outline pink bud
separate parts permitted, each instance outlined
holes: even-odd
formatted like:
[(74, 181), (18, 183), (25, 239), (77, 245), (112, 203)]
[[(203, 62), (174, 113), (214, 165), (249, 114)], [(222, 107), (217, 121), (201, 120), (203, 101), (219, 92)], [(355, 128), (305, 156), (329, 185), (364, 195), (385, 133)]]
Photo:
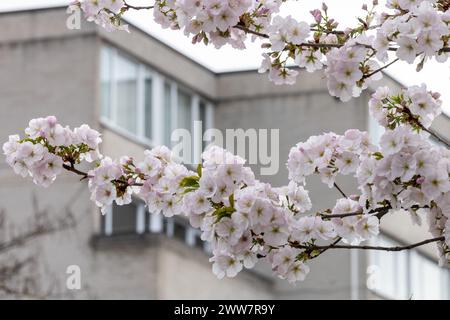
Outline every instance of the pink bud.
[(315, 9), (315, 10), (310, 11), (311, 14), (314, 18), (317, 23), (320, 23), (322, 18), (322, 17), (321, 13), (319, 9)]
[(50, 127), (54, 127), (55, 126), (57, 122), (57, 118), (54, 116), (48, 116), (46, 119), (46, 120)]
[(353, 194), (349, 196), (350, 199), (356, 201), (359, 199), (359, 195)]
[(362, 9), (362, 10), (367, 11), (367, 7), (368, 9), (367, 4), (363, 4)]
[(437, 92), (432, 92), (431, 94), (434, 99), (437, 100), (441, 97), (441, 94)]
[(261, 16), (266, 15), (271, 11), (267, 8), (263, 8), (259, 9), (256, 13), (257, 16)]
[(129, 178), (127, 182), (129, 186), (130, 185), (131, 185), (135, 183), (135, 180), (133, 178)]
[(420, 177), (416, 179), (416, 183), (420, 185), (425, 181), (425, 177)]
[(328, 6), (324, 3), (322, 3), (322, 10), (326, 12), (328, 10)]

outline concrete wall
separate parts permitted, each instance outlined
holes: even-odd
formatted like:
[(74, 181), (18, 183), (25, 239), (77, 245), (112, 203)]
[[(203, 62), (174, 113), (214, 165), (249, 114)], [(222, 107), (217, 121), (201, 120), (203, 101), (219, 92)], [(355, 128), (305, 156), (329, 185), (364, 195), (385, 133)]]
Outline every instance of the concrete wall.
[[(65, 173), (48, 189), (37, 188), (29, 179), (25, 180), (15, 175), (5, 163), (3, 154), (0, 158), (0, 209), (5, 209), (9, 220), (23, 226), (30, 218), (35, 210), (43, 210), (53, 217), (62, 216), (68, 209), (75, 217), (77, 224), (75, 228), (35, 240), (24, 248), (23, 254), (37, 253), (37, 267), (33, 270), (45, 285), (51, 283), (56, 297), (73, 298), (151, 299), (156, 298), (267, 298), (272, 296), (269, 280), (261, 281), (260, 276), (245, 271), (235, 280), (219, 281), (212, 273), (210, 264), (206, 255), (173, 240), (158, 237), (145, 240), (137, 236), (130, 238), (98, 237), (100, 214), (90, 200), (86, 183), (80, 183), (77, 177)], [(62, 123), (74, 126), (86, 123), (102, 131), (104, 140), (103, 151), (114, 157), (125, 154), (141, 156), (144, 147), (100, 125), (99, 120), (99, 50), (103, 41), (112, 43), (123, 40), (112, 36), (101, 35), (90, 25), (72, 33), (65, 28), (65, 14), (63, 9), (0, 14), (0, 124), (0, 135), (4, 140), (10, 134), (22, 132), (31, 118), (55, 114)], [(147, 38), (135, 30), (129, 41), (124, 39), (131, 51), (144, 61), (156, 61), (167, 67), (166, 74), (174, 76), (177, 70), (185, 70), (180, 81), (199, 92), (206, 92), (210, 98), (215, 92), (215, 75), (152, 39)], [(82, 290), (69, 292), (66, 288), (66, 268), (70, 265), (79, 265), (82, 272)]]
[[(267, 75), (251, 71), (220, 74), (218, 80), (219, 102), (215, 110), (215, 126), (223, 131), (227, 129), (279, 129), (279, 173), (271, 176), (258, 176), (262, 180), (277, 186), (287, 185), (288, 179), (286, 164), (290, 149), (298, 142), (305, 141), (312, 135), (318, 135), (330, 131), (341, 134), (351, 127), (367, 131), (367, 97), (364, 93), (361, 98), (353, 99), (347, 103), (343, 103), (329, 95), (322, 73), (310, 74), (304, 71), (300, 72), (297, 83), (292, 86), (276, 86), (268, 80)], [(284, 281), (277, 281), (276, 287), (279, 295), (285, 298), (339, 298), (346, 299), (350, 298), (350, 280), (351, 272), (349, 251), (340, 251), (327, 254), (311, 262), (311, 272), (305, 281), (293, 287)], [(341, 195), (334, 189), (329, 189), (315, 176), (307, 179), (307, 187), (313, 203), (313, 210), (327, 209), (334, 206), (336, 200)], [(350, 194), (357, 190), (353, 180), (347, 177), (338, 177), (338, 184)], [(255, 172), (259, 173), (260, 164), (253, 166)]]
[[(287, 172), (285, 165), (290, 148), (310, 136), (332, 131), (341, 134), (348, 128), (367, 129), (367, 108), (368, 92), (345, 104), (329, 96), (321, 74), (308, 74), (302, 71), (295, 86), (274, 86), (265, 76), (252, 71), (216, 75), (134, 28), (131, 34), (99, 32), (92, 24), (84, 25), (81, 31), (70, 31), (65, 28), (65, 14), (63, 9), (54, 9), (0, 15), (0, 138), (23, 130), (30, 118), (54, 114), (64, 123), (74, 126), (85, 122), (102, 131), (104, 142), (102, 151), (114, 158), (127, 154), (139, 159), (147, 146), (137, 143), (131, 138), (99, 123), (99, 85), (98, 76), (99, 50), (103, 42), (118, 46), (167, 76), (171, 77), (216, 102), (215, 115), (215, 127), (221, 129), (266, 129), (275, 128), (280, 130), (279, 159), (279, 174), (259, 177), (277, 186), (287, 184)], [(0, 208), (8, 210), (8, 218), (25, 222), (33, 211), (32, 200), (34, 195), (38, 200), (39, 209), (46, 208), (49, 214), (60, 215), (68, 208), (77, 216), (78, 224), (74, 230), (50, 236), (34, 243), (29, 248), (41, 251), (40, 267), (50, 271), (48, 277), (56, 278), (59, 290), (65, 294), (65, 269), (70, 263), (82, 267), (83, 291), (70, 293), (74, 298), (218, 298), (338, 298), (347, 299), (352, 297), (352, 268), (350, 251), (333, 251), (311, 262), (311, 272), (306, 281), (294, 287), (273, 277), (268, 267), (258, 267), (256, 271), (243, 272), (237, 278), (219, 281), (211, 274), (211, 266), (205, 254), (165, 237), (98, 237), (100, 215), (90, 201), (85, 184), (80, 184), (77, 178), (65, 173), (50, 189), (44, 190), (14, 175), (0, 156)], [(329, 189), (313, 177), (307, 183), (316, 210), (332, 207), (339, 195), (335, 189)], [(387, 220), (385, 229), (409, 241), (419, 237), (423, 230), (412, 233), (403, 220)], [(356, 258), (359, 269), (359, 289), (363, 295), (365, 288), (365, 253)], [(356, 191), (352, 178), (338, 177), (338, 182), (349, 195)], [(446, 135), (447, 127), (444, 117), (436, 122)], [(392, 85), (397, 85), (390, 79), (386, 79)]]

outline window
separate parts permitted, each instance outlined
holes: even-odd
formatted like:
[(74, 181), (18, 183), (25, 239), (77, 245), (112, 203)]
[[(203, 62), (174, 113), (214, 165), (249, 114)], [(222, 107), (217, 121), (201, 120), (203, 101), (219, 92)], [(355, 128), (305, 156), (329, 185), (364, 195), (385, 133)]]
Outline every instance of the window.
[(172, 87), (169, 82), (165, 82), (164, 85), (164, 139), (164, 144), (169, 147), (173, 146), (172, 145), (171, 142), (171, 135), (173, 128), (172, 109), (173, 109), (172, 105), (173, 105), (172, 101), (173, 101)]
[(116, 113), (115, 118), (118, 125), (128, 131), (136, 134), (137, 116), (137, 93), (138, 71), (138, 65), (130, 61), (125, 57), (117, 53), (114, 65), (114, 69), (116, 92), (116, 104), (114, 112)]
[(201, 120), (203, 131), (213, 125), (207, 122), (207, 113), (212, 111), (212, 105), (195, 93), (174, 81), (167, 78), (129, 56), (112, 47), (104, 46), (101, 52), (101, 69), (100, 73), (101, 87), (101, 113), (103, 122), (117, 130), (151, 146), (161, 144), (172, 147), (171, 136), (173, 130), (179, 128), (187, 129), (192, 133), (194, 120)]
[[(205, 127), (209, 124), (210, 125), (208, 121), (207, 114), (208, 110), (207, 103), (203, 101), (200, 101), (199, 106), (199, 120), (201, 121), (202, 127), (202, 135), (207, 128)], [(204, 150), (206, 147), (208, 143), (207, 141), (203, 141), (202, 144), (202, 149)]]
[(110, 207), (105, 216), (102, 216), (103, 231), (105, 235), (120, 234), (134, 234), (136, 233), (141, 234), (148, 231), (155, 232), (161, 231), (162, 227), (157, 215), (150, 216), (143, 202), (139, 201), (134, 201), (128, 205), (120, 206), (116, 205), (115, 203)]
[(112, 212), (112, 226), (113, 232), (117, 234), (124, 233), (130, 233), (136, 231), (137, 221), (137, 205), (134, 203), (127, 206), (118, 206), (114, 204)]
[(195, 247), (209, 253), (210, 251), (208, 244), (200, 239), (201, 231), (191, 227), (188, 220), (182, 217), (177, 216), (167, 218), (160, 214), (150, 214), (142, 201), (135, 200), (128, 205), (120, 206), (113, 204), (102, 218), (103, 233), (107, 236), (118, 235), (144, 234), (147, 233), (153, 234), (158, 233), (163, 233), (167, 236), (178, 240), (191, 247)]
[[(390, 299), (450, 299), (450, 293), (448, 289), (450, 286), (450, 270), (438, 266), (437, 262), (425, 256), (416, 250), (397, 252), (378, 251), (374, 250), (369, 251), (369, 263), (368, 276), (375, 280), (370, 289), (382, 297)], [(371, 244), (377, 246), (397, 246), (401, 244), (384, 235), (381, 235), (373, 240)], [(371, 283), (370, 278), (367, 283)]]
[(186, 129), (190, 131), (192, 126), (192, 119), (191, 100), (191, 96), (187, 93), (182, 90), (178, 89), (178, 98), (177, 96), (178, 104), (178, 115), (177, 128), (182, 128)]
[(151, 74), (146, 73), (144, 83), (144, 94), (145, 92), (144, 101), (144, 120), (145, 118), (144, 124), (145, 136), (148, 140), (152, 138), (152, 127), (153, 129), (152, 122), (153, 117), (152, 112), (153, 114), (152, 105), (152, 79), (150, 75)]
[(372, 115), (371, 116), (369, 112), (368, 118), (369, 116), (368, 123), (368, 131), (372, 142), (376, 145), (378, 145), (380, 141), (380, 139), (383, 134), (385, 130)]
[(111, 118), (111, 112), (110, 108), (112, 95), (111, 93), (112, 87), (112, 55), (110, 50), (103, 49), (101, 52), (101, 103), (102, 101), (101, 108), (101, 115), (107, 118)]

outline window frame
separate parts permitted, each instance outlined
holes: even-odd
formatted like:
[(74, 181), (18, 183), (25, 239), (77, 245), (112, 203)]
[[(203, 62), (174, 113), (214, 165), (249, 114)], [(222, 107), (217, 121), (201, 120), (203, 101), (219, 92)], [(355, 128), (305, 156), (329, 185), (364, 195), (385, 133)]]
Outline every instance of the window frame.
[[(110, 69), (108, 73), (111, 77), (110, 81), (109, 98), (110, 105), (108, 111), (109, 116), (104, 114), (103, 105), (103, 101), (100, 101), (100, 123), (109, 129), (147, 146), (151, 147), (166, 144), (170, 137), (166, 141), (165, 120), (164, 115), (165, 99), (165, 82), (170, 86), (170, 113), (171, 117), (170, 122), (171, 127), (170, 132), (179, 127), (178, 116), (179, 109), (178, 100), (178, 90), (182, 91), (191, 96), (191, 128), (189, 128), (194, 139), (198, 139), (194, 129), (194, 121), (200, 120), (200, 100), (205, 104), (206, 123), (202, 123), (202, 138), (206, 130), (213, 127), (214, 111), (214, 105), (210, 100), (195, 91), (173, 79), (158, 72), (126, 52), (106, 43), (101, 46), (99, 67), (102, 68), (106, 65), (102, 60), (106, 52), (109, 56), (108, 64)], [(132, 132), (117, 124), (117, 82), (115, 69), (117, 60), (119, 56), (126, 59), (137, 65), (137, 87), (136, 92), (137, 96), (136, 103), (137, 128), (136, 133)], [(152, 138), (146, 137), (145, 108), (145, 80), (149, 77), (151, 80), (151, 108), (152, 112), (151, 117), (151, 126)], [(100, 90), (103, 90), (102, 77), (100, 77)], [(198, 160), (197, 152), (194, 152), (194, 161)], [(103, 99), (103, 95), (100, 91), (100, 99)], [(99, 74), (102, 76), (103, 72), (101, 68)]]
[[(117, 233), (114, 232), (113, 210), (114, 206), (112, 205), (108, 206), (101, 225), (104, 236), (109, 237), (124, 235), (131, 235), (133, 234), (137, 236), (147, 234), (163, 234), (169, 238), (177, 239), (190, 247), (200, 249), (206, 253), (211, 253), (211, 249), (209, 243), (202, 241), (199, 246), (197, 242), (201, 234), (200, 230), (193, 227), (189, 224), (189, 221), (181, 216), (165, 217), (159, 213), (158, 214), (150, 213), (145, 206), (144, 202), (137, 199), (133, 199), (133, 202), (136, 208), (135, 217), (136, 215), (136, 223), (134, 232), (126, 233), (121, 232)], [(179, 239), (175, 234), (175, 225), (181, 226), (183, 229), (184, 235), (183, 239)]]
[[(396, 282), (393, 285), (395, 286), (394, 293), (383, 291), (383, 288), (368, 288), (368, 290), (378, 296), (389, 299), (408, 299), (415, 296), (413, 291), (413, 282), (417, 276), (414, 272), (417, 266), (421, 266), (423, 260), (433, 263), (440, 277), (439, 299), (450, 299), (450, 269), (438, 266), (437, 261), (421, 251), (417, 249), (410, 249), (412, 250), (396, 253), (392, 260), (393, 264), (392, 269), (388, 272), (393, 273)], [(374, 265), (380, 267), (383, 262), (383, 255), (391, 255), (394, 253), (382, 251), (367, 251), (367, 258), (368, 266)], [(386, 245), (390, 246), (401, 245), (401, 242), (386, 234), (382, 233), (374, 239), (370, 240), (370, 244), (375, 246), (382, 245)], [(405, 272), (404, 277), (406, 281), (400, 281), (399, 276), (400, 272)], [(384, 277), (381, 271), (376, 277)], [(399, 259), (403, 259), (403, 264), (399, 263)], [(433, 299), (421, 297), (417, 299)], [(399, 288), (400, 284), (405, 287)], [(401, 266), (403, 270), (398, 270)], [(418, 284), (423, 286), (423, 283)], [(370, 277), (372, 275), (366, 274)], [(402, 296), (403, 293), (407, 295)]]

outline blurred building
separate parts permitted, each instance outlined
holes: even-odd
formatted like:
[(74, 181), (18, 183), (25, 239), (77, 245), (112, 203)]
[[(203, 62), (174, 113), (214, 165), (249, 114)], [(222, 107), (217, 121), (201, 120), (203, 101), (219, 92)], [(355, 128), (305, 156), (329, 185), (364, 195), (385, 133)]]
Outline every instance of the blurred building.
[[(349, 128), (368, 130), (377, 138), (380, 128), (370, 120), (367, 107), (370, 90), (365, 91), (359, 98), (343, 103), (329, 95), (322, 74), (301, 72), (298, 82), (292, 86), (274, 86), (265, 76), (253, 71), (214, 73), (135, 27), (131, 27), (131, 33), (108, 33), (92, 24), (83, 23), (81, 30), (67, 30), (65, 8), (52, 8), (0, 14), (0, 135), (4, 141), (9, 134), (22, 132), (31, 118), (55, 114), (62, 124), (75, 126), (86, 123), (103, 134), (102, 153), (115, 157), (130, 155), (139, 160), (146, 148), (161, 144), (170, 144), (170, 134), (174, 128), (192, 129), (195, 120), (201, 120), (205, 128), (279, 129), (279, 173), (259, 178), (279, 187), (287, 182), (286, 161), (290, 147), (312, 135), (330, 131), (342, 133)], [(333, 250), (310, 263), (311, 271), (306, 281), (294, 286), (275, 278), (267, 266), (241, 272), (235, 279), (217, 280), (211, 271), (207, 247), (199, 240), (199, 232), (191, 228), (185, 220), (177, 218), (164, 219), (159, 215), (150, 215), (139, 201), (124, 207), (114, 207), (103, 217), (89, 198), (86, 183), (66, 172), (52, 186), (45, 190), (15, 175), (2, 160), (0, 164), (0, 206), (13, 219), (24, 222), (31, 209), (33, 195), (37, 198), (38, 205), (56, 215), (70, 209), (77, 217), (76, 229), (49, 236), (29, 245), (42, 248), (41, 261), (55, 278), (61, 291), (65, 291), (68, 265), (79, 265), (82, 272), (82, 289), (70, 292), (74, 298), (153, 299), (179, 298), (183, 299), (270, 298), (300, 299), (433, 298), (450, 299), (450, 274), (436, 265), (433, 245), (408, 252), (399, 253)], [(422, 240), (427, 236), (426, 227), (413, 227), (403, 214), (384, 218), (382, 243), (392, 245)], [(339, 194), (312, 177), (307, 186), (316, 209), (331, 208)], [(436, 122), (440, 133), (450, 138), (450, 119), (442, 115)], [(352, 179), (339, 177), (338, 182), (347, 193), (357, 192)], [(389, 86), (399, 87), (398, 83), (386, 76), (383, 81)]]

